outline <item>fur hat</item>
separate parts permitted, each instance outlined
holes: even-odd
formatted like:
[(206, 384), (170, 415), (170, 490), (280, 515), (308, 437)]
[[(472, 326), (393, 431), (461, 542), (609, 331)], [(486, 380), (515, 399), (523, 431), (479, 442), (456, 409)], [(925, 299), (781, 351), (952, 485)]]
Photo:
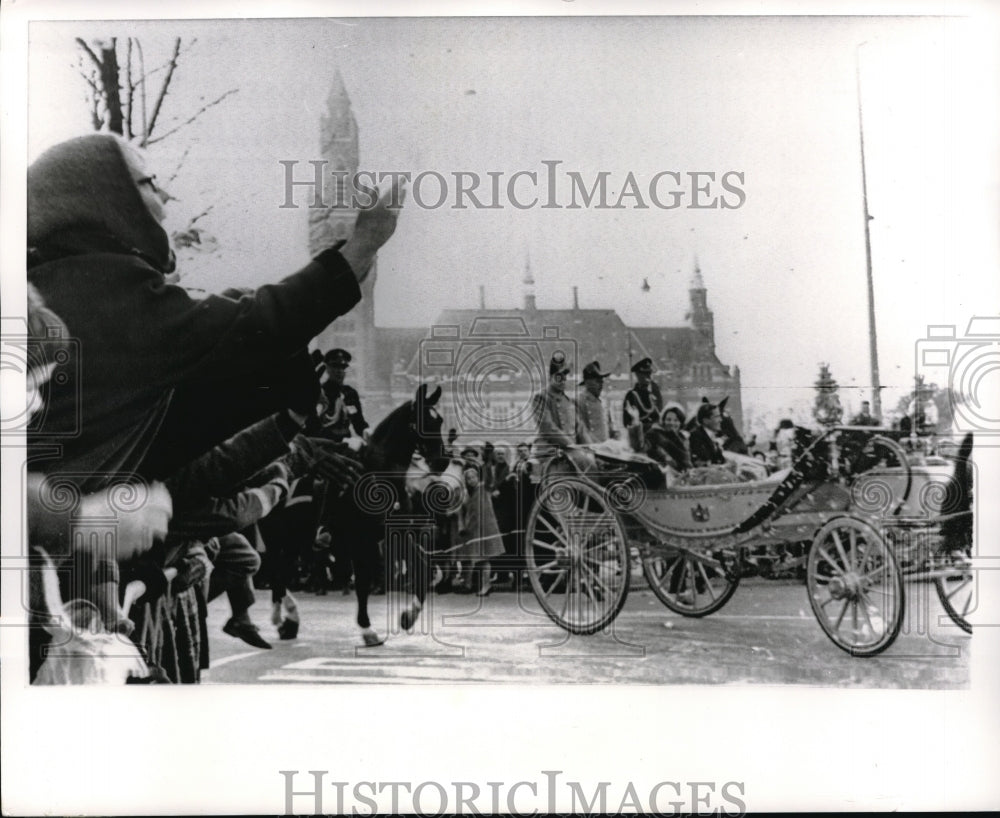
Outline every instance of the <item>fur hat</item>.
[(567, 374), (571, 371), (569, 366), (567, 365), (565, 353), (561, 351), (557, 351), (552, 354), (549, 366), (549, 373), (550, 377), (557, 374)]
[(585, 366), (582, 373), (581, 385), (591, 378), (600, 378), (602, 379), (608, 377), (610, 373), (601, 371), (599, 362), (595, 360)]

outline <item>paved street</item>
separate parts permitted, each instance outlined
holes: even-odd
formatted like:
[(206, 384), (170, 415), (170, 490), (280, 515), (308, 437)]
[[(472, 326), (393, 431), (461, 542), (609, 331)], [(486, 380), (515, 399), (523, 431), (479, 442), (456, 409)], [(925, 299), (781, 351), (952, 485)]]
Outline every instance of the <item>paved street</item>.
[(969, 654), (973, 639), (949, 623), (930, 584), (907, 585), (907, 616), (898, 640), (884, 653), (874, 658), (853, 658), (830, 643), (812, 615), (803, 584), (794, 580), (745, 579), (730, 602), (721, 611), (701, 619), (684, 618), (666, 609), (647, 588), (635, 587), (611, 630), (590, 636), (571, 636), (547, 620), (531, 593), (495, 592), (485, 599), (451, 594), (431, 597), (414, 632), (401, 634), (396, 626), (401, 596), (373, 596), (370, 611), (375, 628), (390, 638), (382, 647), (364, 648), (355, 622), (354, 596), (296, 593), (303, 622), (297, 640), (279, 641), (269, 618), (270, 592), (260, 591), (252, 613), (274, 650), (256, 650), (220, 631), (228, 614), (224, 597), (212, 603), (208, 612), (212, 666), (203, 679), (207, 683), (559, 683), (563, 682), (673, 684), (757, 683), (870, 688), (963, 688), (969, 685)]

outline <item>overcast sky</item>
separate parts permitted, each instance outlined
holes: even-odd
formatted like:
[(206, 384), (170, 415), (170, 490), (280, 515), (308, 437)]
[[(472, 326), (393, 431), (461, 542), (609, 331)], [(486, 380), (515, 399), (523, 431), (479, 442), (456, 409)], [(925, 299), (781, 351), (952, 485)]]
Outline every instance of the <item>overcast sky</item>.
[[(181, 23), (33, 23), (30, 58), (30, 154), (90, 127), (73, 37), (140, 36), (150, 65), (164, 58), (173, 36), (199, 39), (180, 65), (164, 114), (185, 119), (199, 104), (233, 87), (239, 92), (152, 151), (167, 170), (180, 151), (192, 148), (174, 187), (178, 220), (215, 204), (207, 224), (221, 240), (220, 254), (192, 268), (186, 281), (213, 288), (275, 280), (306, 260), (306, 209), (284, 209), (283, 160), (300, 160), (302, 179), (318, 154), (318, 121), (335, 69), (344, 77), (360, 132), (361, 167), (377, 171), (498, 172), (545, 171), (544, 160), (558, 160), (587, 180), (606, 170), (613, 201), (631, 171), (645, 196), (650, 179), (659, 171), (742, 173), (745, 202), (738, 209), (689, 209), (690, 191), (679, 208), (574, 209), (422, 209), (410, 201), (391, 244), (380, 255), (375, 315), (381, 325), (428, 325), (444, 307), (476, 306), (484, 284), (488, 306), (519, 306), (525, 262), (529, 254), (541, 307), (567, 307), (579, 285), (581, 307), (614, 307), (630, 325), (683, 324), (694, 257), (698, 257), (715, 317), (718, 356), (742, 369), (745, 405), (771, 415), (809, 406), (819, 363), (827, 360), (844, 388), (869, 383), (864, 246), (855, 57), (860, 57), (880, 360), (887, 409), (912, 383), (915, 343), (931, 324), (956, 324), (961, 335), (970, 316), (997, 313), (997, 65), (976, 25), (947, 19), (707, 18), (232, 21)], [(844, 402), (856, 409), (863, 390), (844, 389)]]

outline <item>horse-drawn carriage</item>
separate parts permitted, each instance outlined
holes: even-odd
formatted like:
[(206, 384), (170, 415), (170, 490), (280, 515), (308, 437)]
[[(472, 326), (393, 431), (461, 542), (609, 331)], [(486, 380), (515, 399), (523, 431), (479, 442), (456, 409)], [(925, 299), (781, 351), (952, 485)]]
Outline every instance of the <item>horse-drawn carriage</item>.
[(806, 586), (811, 607), (823, 630), (838, 647), (856, 656), (872, 656), (886, 649), (899, 633), (905, 607), (904, 579), (933, 581), (945, 611), (965, 630), (972, 600), (970, 435), (953, 458), (915, 464), (902, 444), (879, 429), (837, 426), (818, 436), (799, 429), (799, 446), (792, 467), (758, 480), (717, 485), (666, 485), (664, 473), (657, 463), (641, 456), (616, 458), (592, 453), (590, 468), (580, 468), (581, 457), (557, 457), (545, 468), (526, 531), (526, 561), (532, 588), (547, 616), (569, 632), (587, 634), (606, 628), (623, 608), (629, 589), (631, 548), (637, 548), (651, 591), (671, 610), (688, 617), (702, 617), (721, 609), (738, 589), (745, 552), (751, 547), (808, 542)]

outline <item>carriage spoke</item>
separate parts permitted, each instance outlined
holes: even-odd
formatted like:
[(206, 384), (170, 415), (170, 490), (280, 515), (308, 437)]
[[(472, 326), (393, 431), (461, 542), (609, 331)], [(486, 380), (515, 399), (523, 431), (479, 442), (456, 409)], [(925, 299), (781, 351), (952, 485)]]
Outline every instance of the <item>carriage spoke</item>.
[(600, 570), (601, 563), (598, 563), (595, 571), (595, 567), (588, 566), (584, 566), (593, 582), (599, 586), (601, 590), (608, 594), (614, 593), (613, 591), (604, 581), (601, 575)]
[(864, 604), (859, 606), (860, 607), (866, 621), (869, 629), (876, 638), (880, 635), (880, 629), (876, 629), (868, 609), (870, 604), (878, 612), (878, 608), (863, 596), (861, 598)]
[[(852, 564), (848, 558), (841, 541), (838, 532), (835, 530), (830, 533), (836, 547), (838, 554), (841, 559), (841, 573), (844, 573)], [(824, 555), (829, 559), (828, 553), (824, 550)], [(834, 562), (830, 559), (831, 564)]]
[[(964, 576), (954, 589), (949, 591), (946, 596), (949, 601), (959, 593), (969, 586), (972, 582), (972, 578), (968, 576)], [(961, 612), (963, 615), (969, 612), (971, 604), (971, 594), (966, 601), (964, 608)]]
[(884, 564), (875, 567), (873, 570), (868, 573), (862, 575), (861, 579), (870, 584), (880, 584), (886, 581), (887, 575), (886, 567)]
[(564, 548), (568, 549), (570, 548), (570, 544), (561, 530), (556, 528), (544, 518), (540, 517), (539, 519), (562, 544)]
[(555, 591), (561, 580), (565, 580), (569, 571), (563, 570), (558, 573), (558, 574), (548, 589), (543, 591), (543, 595), (547, 598)]
[(834, 570), (838, 576), (845, 576), (845, 570), (839, 566), (826, 549), (822, 547), (819, 548), (819, 553), (826, 561), (830, 568)]
[(709, 595), (713, 601), (716, 599), (716, 595), (714, 591), (710, 580), (703, 564), (699, 562), (698, 565), (698, 569), (704, 582)]
[(836, 621), (833, 626), (834, 630), (839, 630), (848, 606), (849, 602), (846, 598), (842, 607)]
[(585, 544), (582, 549), (583, 555), (586, 556), (592, 554), (593, 552), (609, 548), (614, 546), (614, 537), (611, 533), (608, 537), (595, 537), (591, 539), (584, 540)]

